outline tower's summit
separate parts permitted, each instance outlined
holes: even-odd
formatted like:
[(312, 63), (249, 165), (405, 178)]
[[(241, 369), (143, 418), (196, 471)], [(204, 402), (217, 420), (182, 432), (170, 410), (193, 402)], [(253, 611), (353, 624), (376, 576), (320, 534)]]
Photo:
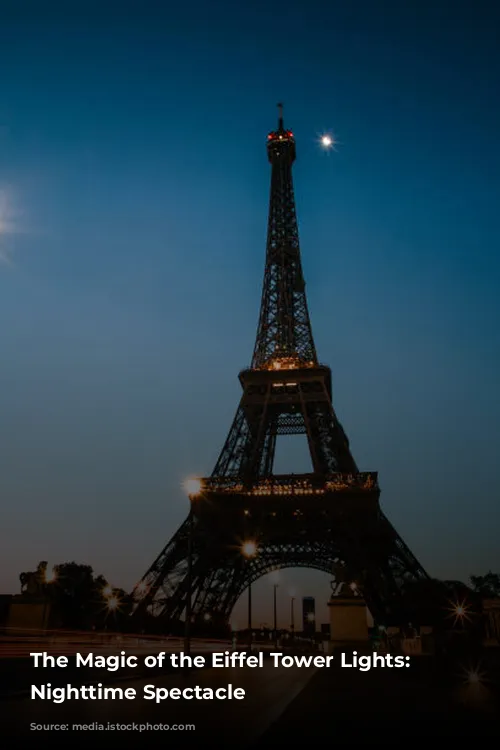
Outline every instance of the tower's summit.
[(267, 144), (269, 160), (272, 166), (265, 270), (258, 328), (252, 363), (254, 369), (273, 368), (277, 365), (314, 366), (318, 362), (309, 317), (305, 291), (305, 283), (302, 270), (292, 173), (292, 165), (295, 159), (295, 140), (292, 131), (284, 129), (282, 104), (279, 108), (278, 130), (269, 133)]
[(271, 163), (278, 159), (288, 161), (291, 163), (295, 160), (296, 155), (295, 146), (295, 139), (292, 131), (284, 129), (283, 109), (283, 105), (281, 102), (278, 106), (279, 117), (278, 118), (278, 129), (270, 132), (267, 137), (268, 158)]

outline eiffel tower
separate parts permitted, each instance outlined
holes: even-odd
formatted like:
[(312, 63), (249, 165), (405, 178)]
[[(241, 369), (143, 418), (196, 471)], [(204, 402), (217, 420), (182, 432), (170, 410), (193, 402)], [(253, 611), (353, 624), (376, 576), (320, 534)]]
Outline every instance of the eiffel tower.
[[(347, 437), (332, 404), (331, 369), (318, 361), (308, 310), (301, 261), (292, 174), (297, 149), (293, 133), (284, 127), (282, 105), (279, 105), (278, 128), (267, 136), (267, 154), (272, 169), (265, 272), (258, 329), (251, 367), (238, 374), (243, 392), (232, 426), (211, 476), (190, 483), (190, 514), (134, 589), (135, 615), (146, 611), (171, 623), (180, 621), (188, 611), (190, 622), (209, 621), (227, 623), (235, 603), (246, 588), (267, 572), (286, 567), (308, 567), (331, 573), (340, 569), (364, 597), (374, 618), (385, 624), (406, 622), (404, 595), (406, 585), (429, 577), (380, 509), (377, 472), (360, 472), (351, 453)], [(273, 469), (277, 436), (306, 434), (313, 471), (307, 474), (275, 475)]]

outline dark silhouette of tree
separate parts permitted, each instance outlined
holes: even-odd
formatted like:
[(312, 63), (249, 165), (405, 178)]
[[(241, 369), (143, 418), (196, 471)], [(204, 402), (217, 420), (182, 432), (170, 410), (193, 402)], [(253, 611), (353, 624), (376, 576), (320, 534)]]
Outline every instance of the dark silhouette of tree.
[(500, 575), (490, 571), (483, 576), (477, 576), (471, 575), (470, 580), (474, 591), (482, 596), (494, 598), (495, 597), (500, 597)]
[(54, 621), (62, 628), (73, 629), (98, 629), (121, 630), (126, 622), (132, 603), (129, 596), (124, 590), (111, 587), (102, 575), (95, 575), (91, 566), (70, 562), (54, 566), (50, 580), (44, 587), (44, 592), (51, 602)]

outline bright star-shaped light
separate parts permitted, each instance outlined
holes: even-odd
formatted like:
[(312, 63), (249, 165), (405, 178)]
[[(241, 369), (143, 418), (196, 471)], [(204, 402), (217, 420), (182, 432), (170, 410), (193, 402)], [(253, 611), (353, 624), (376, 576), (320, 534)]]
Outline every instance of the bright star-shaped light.
[(458, 622), (463, 624), (467, 621), (471, 622), (470, 612), (471, 608), (464, 599), (462, 602), (456, 601), (449, 601), (448, 604), (450, 605), (447, 609), (449, 613), (448, 617), (454, 617), (454, 625), (457, 625)]
[(478, 662), (477, 664), (471, 665), (467, 668), (462, 668), (461, 675), (464, 683), (472, 687), (472, 686), (483, 687), (488, 681), (487, 675)]
[(241, 551), (244, 556), (248, 558), (251, 558), (256, 556), (258, 552), (257, 546), (254, 541), (247, 541), (242, 544)]
[(115, 595), (108, 600), (107, 606), (108, 610), (112, 611), (118, 609), (120, 604), (119, 600)]
[(317, 137), (317, 141), (321, 149), (325, 151), (336, 151), (336, 147), (339, 145), (339, 141), (332, 132), (325, 132), (323, 133), (319, 133)]
[(57, 572), (55, 568), (52, 568), (51, 570), (45, 573), (45, 582), (48, 583), (52, 583), (56, 581), (57, 579)]

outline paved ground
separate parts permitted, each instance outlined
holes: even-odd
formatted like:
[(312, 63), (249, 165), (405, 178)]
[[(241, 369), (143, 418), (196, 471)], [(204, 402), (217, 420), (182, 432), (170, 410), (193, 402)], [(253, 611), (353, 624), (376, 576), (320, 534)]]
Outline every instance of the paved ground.
[(328, 670), (319, 670), (271, 728), (261, 737), (253, 750), (260, 750), (264, 747), (287, 746), (291, 748), (318, 747), (337, 742), (342, 746), (368, 743), (384, 745), (398, 744), (402, 747), (417, 745), (425, 747), (435, 739), (446, 739), (449, 743), (498, 739), (500, 711), (499, 681), (492, 670), (471, 669), (460, 664), (444, 667), (432, 659), (415, 659), (409, 669), (395, 670), (383, 668), (362, 673), (349, 669), (334, 667)]
[[(1, 737), (15, 737), (24, 748), (38, 746), (44, 741), (56, 742), (64, 737), (62, 732), (29, 731), (31, 722), (45, 725), (66, 723), (141, 723), (178, 725), (195, 724), (197, 729), (180, 732), (163, 732), (161, 741), (173, 747), (204, 748), (213, 739), (219, 748), (236, 747), (241, 750), (254, 743), (281, 714), (300, 692), (314, 674), (314, 669), (274, 668), (268, 660), (263, 668), (205, 669), (153, 678), (116, 682), (115, 687), (134, 687), (138, 696), (134, 701), (74, 701), (56, 705), (48, 701), (16, 700), (3, 701), (0, 705), (3, 711)], [(159, 705), (142, 699), (143, 685), (148, 684), (168, 688), (198, 685), (205, 687), (226, 687), (229, 683), (246, 690), (245, 700), (223, 701), (182, 700), (176, 701), (169, 699)], [(159, 737), (157, 732), (140, 733), (130, 730), (121, 732), (107, 731), (104, 738), (106, 748), (121, 748), (134, 747)], [(64, 733), (67, 745), (84, 738), (89, 745), (103, 742), (102, 736), (89, 732)]]
[[(45, 652), (52, 655), (62, 655), (71, 656), (78, 652), (85, 653), (91, 651), (95, 653), (110, 654), (118, 653), (123, 649), (130, 653), (139, 654), (155, 653), (161, 650), (171, 652), (181, 652), (184, 647), (184, 639), (180, 637), (148, 638), (137, 636), (108, 636), (100, 634), (93, 636), (86, 634), (78, 636), (72, 635), (34, 638), (7, 636), (0, 636), (0, 659), (27, 659), (32, 652)], [(199, 653), (224, 649), (231, 646), (231, 640), (196, 639), (192, 640), (192, 648)]]

